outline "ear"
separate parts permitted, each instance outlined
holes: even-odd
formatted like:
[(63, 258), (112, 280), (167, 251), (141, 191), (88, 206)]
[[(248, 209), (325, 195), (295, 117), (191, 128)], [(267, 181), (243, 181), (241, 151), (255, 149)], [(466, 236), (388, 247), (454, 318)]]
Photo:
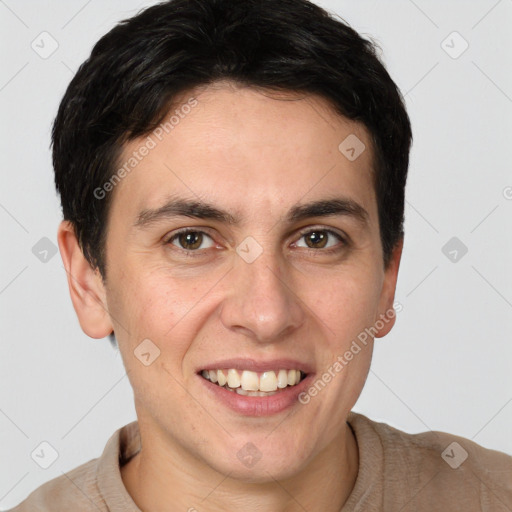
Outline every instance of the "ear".
[(377, 331), (374, 337), (379, 338), (385, 336), (390, 332), (395, 323), (396, 317), (396, 312), (394, 308), (394, 299), (399, 268), (403, 246), (403, 236), (393, 250), (391, 258), (385, 272), (379, 306), (379, 313), (374, 324)]
[(106, 292), (99, 270), (93, 269), (84, 256), (78, 242), (73, 225), (68, 221), (62, 221), (59, 227), (57, 236), (60, 252), (66, 272), (71, 299), (82, 330), (90, 337), (98, 339), (108, 336), (113, 330), (107, 307)]

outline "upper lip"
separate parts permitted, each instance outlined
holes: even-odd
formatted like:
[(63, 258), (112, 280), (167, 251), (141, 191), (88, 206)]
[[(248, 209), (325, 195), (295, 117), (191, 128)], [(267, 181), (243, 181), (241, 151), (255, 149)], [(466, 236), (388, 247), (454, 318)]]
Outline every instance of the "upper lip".
[(203, 370), (232, 369), (235, 369), (240, 371), (245, 370), (256, 372), (260, 372), (284, 369), (289, 370), (293, 369), (302, 371), (303, 373), (308, 374), (313, 371), (310, 364), (287, 358), (274, 359), (270, 360), (260, 360), (245, 358), (234, 358), (230, 359), (226, 359), (204, 364), (197, 368), (196, 372), (199, 373)]

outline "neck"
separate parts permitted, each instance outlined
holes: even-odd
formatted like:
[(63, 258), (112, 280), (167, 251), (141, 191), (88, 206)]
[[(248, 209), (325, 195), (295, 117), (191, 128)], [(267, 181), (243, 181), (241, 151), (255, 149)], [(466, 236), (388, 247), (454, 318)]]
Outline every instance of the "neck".
[(222, 474), (184, 451), (178, 443), (169, 447), (168, 439), (164, 447), (161, 438), (151, 434), (139, 420), (139, 426), (143, 448), (137, 455), (121, 468), (121, 474), (125, 487), (139, 508), (147, 512), (168, 510), (171, 503), (174, 510), (187, 510), (191, 512), (219, 512), (236, 508), (251, 512), (271, 510), (277, 512), (301, 512), (306, 511), (339, 512), (354, 486), (357, 475), (359, 461), (357, 443), (350, 427), (344, 422), (342, 431), (298, 472), (289, 478), (279, 480), (270, 475), (266, 482), (250, 483)]

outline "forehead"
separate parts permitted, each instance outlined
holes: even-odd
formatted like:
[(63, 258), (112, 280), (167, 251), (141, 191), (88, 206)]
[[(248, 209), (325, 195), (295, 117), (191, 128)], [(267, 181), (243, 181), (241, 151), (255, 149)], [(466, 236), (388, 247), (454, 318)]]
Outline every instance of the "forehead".
[[(315, 96), (288, 92), (280, 93), (237, 87), (231, 84), (217, 84), (181, 95), (158, 128), (146, 136), (132, 141), (125, 146), (119, 164), (130, 170), (115, 187), (114, 208), (124, 215), (133, 217), (136, 211), (161, 206), (170, 195), (179, 195), (219, 205), (242, 216), (258, 215), (263, 212), (279, 214), (301, 202), (341, 195), (350, 197), (364, 206), (371, 215), (377, 211), (373, 187), (372, 154), (370, 138), (364, 126), (338, 115), (327, 101)], [(135, 164), (132, 168), (126, 165), (131, 158)]]

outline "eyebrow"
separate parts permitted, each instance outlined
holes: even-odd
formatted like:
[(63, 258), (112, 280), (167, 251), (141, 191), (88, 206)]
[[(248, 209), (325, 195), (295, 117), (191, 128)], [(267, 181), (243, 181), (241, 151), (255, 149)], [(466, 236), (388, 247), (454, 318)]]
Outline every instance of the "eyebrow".
[[(178, 217), (185, 217), (209, 220), (215, 220), (226, 224), (235, 225), (240, 223), (240, 219), (226, 211), (207, 203), (182, 199), (171, 199), (161, 207), (154, 209), (145, 209), (140, 212), (134, 224), (136, 228), (145, 229), (156, 223)], [(340, 216), (347, 216), (353, 218), (364, 227), (368, 226), (369, 214), (358, 202), (348, 198), (337, 198), (315, 201), (295, 206), (287, 213), (286, 220), (289, 224), (315, 217)]]

